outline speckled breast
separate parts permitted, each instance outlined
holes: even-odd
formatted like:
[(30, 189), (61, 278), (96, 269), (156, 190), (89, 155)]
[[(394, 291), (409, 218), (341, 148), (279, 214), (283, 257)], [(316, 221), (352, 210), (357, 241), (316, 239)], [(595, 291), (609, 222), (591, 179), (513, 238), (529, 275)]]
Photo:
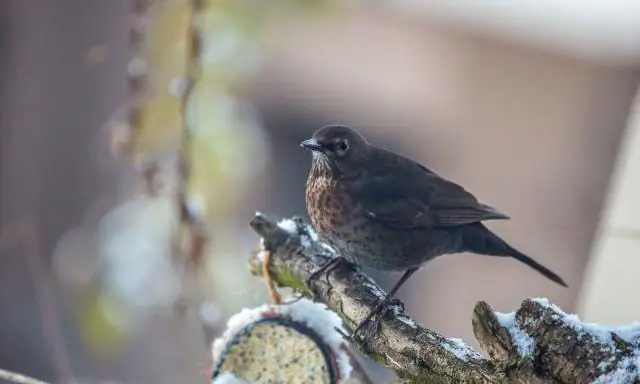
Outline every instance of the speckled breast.
[(339, 183), (326, 177), (319, 177), (312, 180), (310, 179), (307, 184), (306, 197), (307, 208), (313, 224), (316, 229), (324, 239), (340, 250), (344, 250), (345, 245), (344, 240), (344, 235), (348, 234), (349, 221), (351, 214), (351, 202), (345, 188)]
[(419, 265), (445, 252), (441, 245), (448, 245), (450, 240), (448, 231), (405, 231), (390, 229), (370, 220), (361, 212), (362, 208), (350, 198), (345, 185), (327, 177), (315, 177), (308, 180), (306, 195), (307, 208), (313, 224), (322, 239), (338, 251), (340, 255), (350, 262), (379, 270), (394, 271), (405, 270)]

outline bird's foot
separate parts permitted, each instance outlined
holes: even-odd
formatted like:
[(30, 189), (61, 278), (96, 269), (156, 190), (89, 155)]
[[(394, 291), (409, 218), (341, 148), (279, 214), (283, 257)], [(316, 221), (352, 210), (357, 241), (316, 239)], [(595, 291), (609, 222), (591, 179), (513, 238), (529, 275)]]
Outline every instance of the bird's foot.
[[(380, 301), (372, 311), (361, 321), (358, 324), (351, 334), (350, 339), (354, 340), (357, 333), (362, 330), (364, 325), (369, 321), (373, 321), (374, 324), (373, 333), (377, 333), (379, 331), (380, 325), (381, 320), (389, 306), (392, 304), (400, 305), (404, 311), (402, 303), (397, 299), (393, 298), (388, 294), (384, 299)], [(366, 334), (364, 338), (366, 339)]]
[(334, 268), (341, 262), (345, 259), (340, 256), (336, 256), (327, 262), (322, 266), (310, 274), (305, 281), (306, 285), (312, 290), (311, 282), (317, 278), (320, 275), (324, 273), (326, 274), (326, 281), (329, 285), (328, 276), (329, 272)]

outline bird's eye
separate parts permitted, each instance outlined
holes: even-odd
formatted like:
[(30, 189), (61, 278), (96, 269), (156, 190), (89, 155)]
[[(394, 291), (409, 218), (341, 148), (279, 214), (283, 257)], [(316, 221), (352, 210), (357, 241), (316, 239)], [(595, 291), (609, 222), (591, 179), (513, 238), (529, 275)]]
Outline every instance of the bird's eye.
[(346, 152), (349, 148), (348, 142), (345, 140), (341, 140), (336, 143), (336, 147), (339, 152)]

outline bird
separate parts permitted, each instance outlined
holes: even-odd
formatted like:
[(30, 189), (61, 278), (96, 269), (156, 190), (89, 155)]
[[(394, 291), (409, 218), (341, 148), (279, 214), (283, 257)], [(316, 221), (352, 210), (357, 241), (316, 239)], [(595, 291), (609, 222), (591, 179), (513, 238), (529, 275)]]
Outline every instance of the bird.
[(554, 272), (510, 245), (484, 225), (485, 221), (511, 219), (507, 215), (492, 207), (481, 202), (463, 187), (443, 177), (415, 161), (389, 150), (373, 145), (359, 132), (347, 125), (327, 125), (316, 130), (311, 138), (301, 142), (300, 146), (312, 152), (312, 161), (306, 184), (306, 206), (310, 219), (320, 238), (337, 252), (335, 257), (311, 273), (307, 280), (308, 285), (318, 276), (344, 261), (379, 271), (404, 272), (398, 281), (368, 315), (360, 322), (352, 333), (352, 337), (377, 313), (385, 309), (391, 302), (401, 287), (426, 263), (442, 255), (468, 252), (472, 254), (513, 258), (527, 265), (555, 283), (568, 287), (563, 279)]

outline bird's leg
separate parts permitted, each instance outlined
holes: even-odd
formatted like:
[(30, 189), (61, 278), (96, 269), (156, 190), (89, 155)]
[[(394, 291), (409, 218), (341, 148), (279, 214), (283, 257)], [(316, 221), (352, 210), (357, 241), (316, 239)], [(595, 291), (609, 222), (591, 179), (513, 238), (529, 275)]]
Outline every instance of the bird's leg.
[[(358, 331), (361, 329), (364, 324), (373, 318), (373, 316), (380, 312), (382, 310), (386, 309), (387, 305), (394, 300), (394, 297), (401, 287), (419, 268), (411, 268), (405, 272), (399, 280), (395, 285), (376, 306), (357, 326), (352, 333), (351, 338), (353, 339)], [(382, 317), (381, 315), (376, 321), (376, 329)]]
[(310, 283), (320, 275), (320, 274), (325, 273), (327, 274), (327, 283), (328, 281), (328, 273), (334, 268), (345, 259), (341, 256), (335, 256), (319, 268), (311, 273), (308, 277), (305, 282), (308, 287), (311, 288)]

